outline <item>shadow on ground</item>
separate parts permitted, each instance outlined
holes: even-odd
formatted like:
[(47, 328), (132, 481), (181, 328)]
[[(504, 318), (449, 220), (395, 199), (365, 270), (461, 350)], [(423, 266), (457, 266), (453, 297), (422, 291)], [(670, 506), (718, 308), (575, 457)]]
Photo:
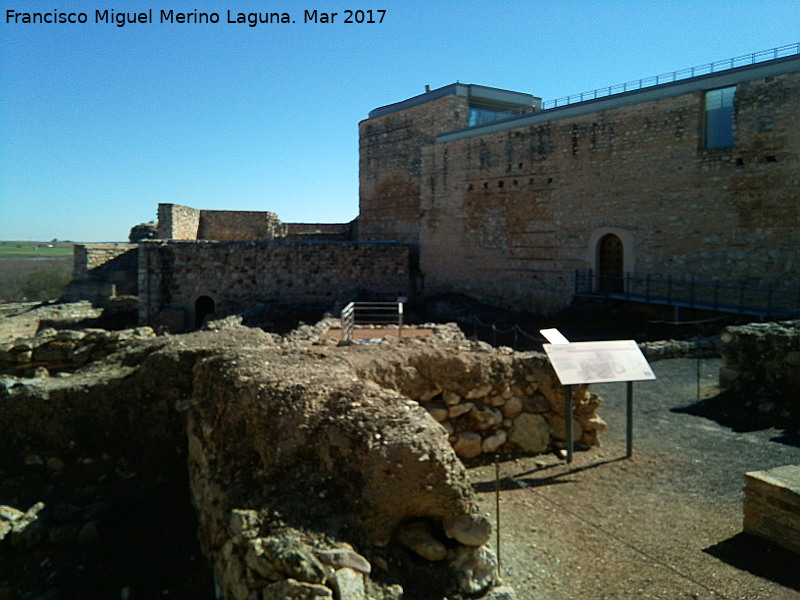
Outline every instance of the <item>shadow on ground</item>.
[(797, 568), (798, 564), (798, 559), (797, 555), (785, 549), (747, 533), (741, 533), (703, 550), (705, 552), (734, 567), (760, 577), (768, 579), (785, 587), (800, 591), (800, 572)]
[(781, 419), (772, 414), (761, 414), (754, 405), (749, 405), (743, 400), (728, 392), (723, 392), (714, 396), (689, 405), (670, 409), (672, 413), (687, 414), (707, 418), (737, 433), (744, 433), (774, 428), (784, 431), (771, 439), (776, 442), (794, 446), (800, 447), (800, 424), (794, 419)]

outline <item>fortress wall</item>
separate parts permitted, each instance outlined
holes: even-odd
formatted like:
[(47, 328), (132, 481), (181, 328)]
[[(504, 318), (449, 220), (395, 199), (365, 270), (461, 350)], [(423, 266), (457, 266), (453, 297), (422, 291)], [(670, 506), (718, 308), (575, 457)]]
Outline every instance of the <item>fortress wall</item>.
[(231, 240), (246, 241), (269, 240), (285, 237), (287, 227), (281, 223), (276, 214), (264, 211), (236, 211), (202, 210), (200, 214), (199, 225), (196, 238), (207, 240)]
[(420, 209), (419, 201), (422, 178), (421, 161), (421, 147), (433, 141), (439, 132), (467, 127), (469, 115), (468, 99), (464, 97), (446, 96), (401, 111), (365, 120), (360, 123), (360, 197), (359, 240), (393, 240), (412, 243), (418, 240)]
[(196, 209), (175, 204), (159, 204), (158, 209), (158, 224), (157, 239), (166, 239), (189, 240), (197, 238), (200, 221), (200, 211)]
[(216, 316), (236, 313), (255, 304), (267, 304), (277, 307), (291, 307), (296, 310), (332, 308), (342, 294), (354, 294), (361, 290), (392, 299), (402, 295), (409, 295), (410, 285), (408, 247), (403, 245), (306, 242), (176, 242), (170, 243), (144, 242), (141, 246), (139, 267), (140, 319), (142, 323), (157, 325), (165, 324), (178, 329), (194, 326), (195, 303), (200, 296), (206, 296), (214, 300)]
[(95, 273), (97, 269), (118, 258), (126, 254), (129, 258), (133, 257), (132, 265), (136, 264), (135, 256), (136, 244), (118, 243), (110, 244), (75, 244), (73, 252), (73, 278), (79, 279), (90, 277)]
[(427, 293), (459, 291), (504, 305), (533, 310), (558, 310), (571, 302), (574, 269), (597, 269), (597, 244), (602, 233), (615, 233), (625, 245), (625, 272), (693, 275), (700, 278), (796, 285), (796, 266), (800, 260), (800, 209), (796, 198), (800, 197), (800, 102), (800, 73), (791, 73), (738, 84), (736, 95), (734, 148), (704, 150), (704, 92), (687, 94), (425, 146), (422, 151), (420, 257)]

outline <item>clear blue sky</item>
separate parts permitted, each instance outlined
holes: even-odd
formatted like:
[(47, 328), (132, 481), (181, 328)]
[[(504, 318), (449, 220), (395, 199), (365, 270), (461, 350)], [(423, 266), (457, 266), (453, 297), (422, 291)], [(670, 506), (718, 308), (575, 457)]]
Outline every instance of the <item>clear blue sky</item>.
[[(358, 214), (358, 124), (372, 109), (423, 93), (426, 83), (436, 88), (458, 81), (511, 89), (551, 99), (800, 41), (800, 3), (795, 0), (757, 1), (684, 0), (408, 1), (298, 3), (293, 0), (175, 3), (168, 0), (122, 2), (5, 0), (0, 21), (0, 240), (126, 241), (131, 226), (155, 219), (158, 203), (176, 203), (202, 209), (273, 211), (285, 222), (345, 222)], [(86, 12), (87, 24), (7, 24), (7, 9), (23, 12)], [(297, 23), (248, 25), (226, 23), (228, 12), (287, 11)], [(94, 22), (95, 11), (112, 8), (119, 13), (153, 9), (155, 23), (117, 25)], [(158, 24), (160, 10), (193, 11), (219, 12), (219, 24)], [(342, 24), (346, 9), (387, 9), (382, 24)], [(340, 13), (334, 24), (302, 24), (304, 9)]]

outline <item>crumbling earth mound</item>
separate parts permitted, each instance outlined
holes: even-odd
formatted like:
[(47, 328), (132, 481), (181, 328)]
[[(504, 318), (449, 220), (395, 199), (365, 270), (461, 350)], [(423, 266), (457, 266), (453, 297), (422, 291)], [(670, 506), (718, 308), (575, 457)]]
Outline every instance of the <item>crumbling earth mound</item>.
[[(149, 336), (144, 330), (112, 336), (127, 341), (89, 362), (32, 373), (38, 377), (6, 376), (0, 391), (0, 428), (9, 435), (0, 455), (3, 483), (0, 590), (7, 597), (44, 598), (157, 596), (202, 598), (217, 593), (226, 598), (375, 598), (510, 597), (513, 592), (501, 583), (489, 544), (490, 524), (479, 514), (473, 490), (448, 438), (449, 431), (404, 390), (365, 375), (367, 371), (390, 372), (432, 344), (446, 361), (479, 364), (497, 359), (494, 350), (449, 332), (445, 343), (442, 336), (366, 346), (335, 347), (313, 343), (322, 326), (280, 337), (237, 325), (235, 321), (183, 336)], [(214, 586), (192, 535), (198, 524), (202, 551), (213, 566)], [(72, 333), (68, 343), (81, 343)]]

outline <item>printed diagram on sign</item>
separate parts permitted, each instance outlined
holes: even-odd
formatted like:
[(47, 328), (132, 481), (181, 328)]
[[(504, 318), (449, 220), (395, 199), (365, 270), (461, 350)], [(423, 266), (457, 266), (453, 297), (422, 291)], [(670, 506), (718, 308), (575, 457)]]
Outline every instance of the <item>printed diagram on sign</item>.
[(634, 340), (622, 340), (620, 341), (580, 342), (564, 344), (544, 344), (545, 350), (563, 385), (644, 380), (655, 379), (655, 375)]
[(612, 381), (616, 380), (618, 376), (625, 374), (626, 370), (623, 365), (615, 361), (612, 353), (608, 352), (595, 352), (593, 357), (589, 357), (585, 360), (580, 361), (580, 367), (583, 378), (587, 381), (593, 381), (597, 380), (608, 381)]

